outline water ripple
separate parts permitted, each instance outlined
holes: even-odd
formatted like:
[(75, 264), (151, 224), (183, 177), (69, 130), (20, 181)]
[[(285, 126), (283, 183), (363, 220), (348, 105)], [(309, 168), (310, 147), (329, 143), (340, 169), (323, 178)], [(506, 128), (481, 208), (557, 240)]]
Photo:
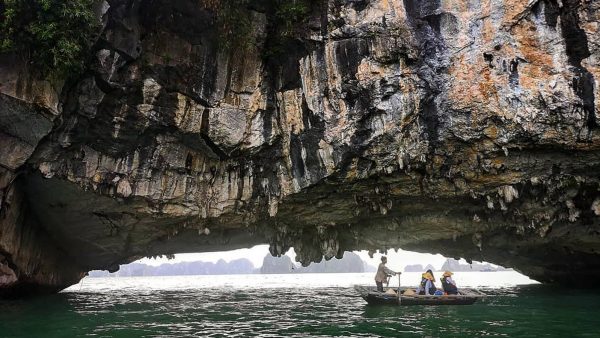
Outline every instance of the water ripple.
[(600, 323), (596, 317), (600, 310), (600, 293), (559, 290), (538, 285), (484, 290), (488, 297), (472, 306), (414, 307), (370, 307), (348, 287), (314, 287), (310, 288), (262, 287), (195, 287), (180, 281), (172, 283), (177, 287), (117, 287), (113, 284), (109, 287), (101, 280), (94, 288), (93, 281), (86, 281), (87, 285), (83, 291), (71, 291), (49, 297), (25, 301), (0, 302), (0, 337), (234, 337), (493, 337), (538, 336), (595, 336)]

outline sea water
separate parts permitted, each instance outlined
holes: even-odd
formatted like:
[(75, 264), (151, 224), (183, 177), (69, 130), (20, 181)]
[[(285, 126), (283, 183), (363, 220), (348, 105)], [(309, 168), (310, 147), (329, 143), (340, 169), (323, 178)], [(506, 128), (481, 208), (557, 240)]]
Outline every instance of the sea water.
[[(147, 277), (113, 278), (88, 278), (56, 295), (25, 300), (0, 301), (0, 337), (477, 337), (600, 337), (600, 292), (588, 290), (572, 290), (541, 285), (513, 271), (500, 272), (458, 272), (453, 276), (460, 286), (481, 288), (489, 296), (473, 305), (465, 306), (370, 306), (351, 288), (355, 284), (373, 284), (373, 274), (305, 274)], [(415, 285), (419, 280), (419, 273), (403, 273), (399, 282), (404, 286)], [(396, 287), (398, 280), (394, 277), (389, 284)]]

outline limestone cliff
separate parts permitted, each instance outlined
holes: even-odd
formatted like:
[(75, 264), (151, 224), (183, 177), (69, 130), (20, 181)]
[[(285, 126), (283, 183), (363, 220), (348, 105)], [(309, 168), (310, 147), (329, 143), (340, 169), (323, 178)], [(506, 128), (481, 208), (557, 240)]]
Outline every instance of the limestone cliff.
[(251, 24), (241, 44), (225, 44), (215, 24), (215, 11), (198, 0), (110, 0), (103, 5), (101, 30), (86, 71), (75, 81), (60, 83), (37, 80), (16, 55), (0, 56), (0, 295), (7, 296), (39, 290), (56, 290), (74, 283), (89, 269), (118, 269), (118, 264), (153, 255), (229, 249), (270, 242), (272, 255), (280, 255), (292, 246), (303, 263), (341, 255), (345, 250), (404, 248), (492, 262), (514, 268), (540, 281), (569, 284), (600, 277), (600, 140), (599, 135), (600, 93), (600, 2), (593, 0), (425, 0), (347, 0), (311, 1), (307, 16), (282, 39), (282, 27), (270, 1), (252, 1), (247, 9)]

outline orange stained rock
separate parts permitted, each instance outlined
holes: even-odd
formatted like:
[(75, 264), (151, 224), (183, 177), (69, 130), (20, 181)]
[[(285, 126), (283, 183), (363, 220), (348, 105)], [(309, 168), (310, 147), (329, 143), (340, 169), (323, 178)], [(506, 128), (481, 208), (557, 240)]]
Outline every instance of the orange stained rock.
[(446, 1), (442, 3), (442, 10), (450, 12), (467, 13), (468, 9), (467, 0), (458, 0), (454, 1)]
[(534, 24), (529, 21), (522, 21), (520, 25), (514, 27), (513, 32), (520, 48), (516, 51), (518, 55), (528, 62), (519, 64), (519, 74), (520, 84), (523, 88), (532, 89), (537, 89), (540, 81), (547, 82), (547, 79), (552, 76), (551, 72), (554, 68), (554, 61), (552, 57), (551, 51), (544, 49), (545, 45), (540, 42), (540, 37)]
[(380, 2), (380, 7), (383, 11), (388, 12), (391, 6), (394, 4), (390, 5), (390, 1), (396, 2), (392, 0), (385, 0)]
[(488, 138), (492, 139), (496, 139), (498, 135), (498, 128), (494, 125), (492, 125), (484, 129), (484, 133)]
[[(453, 101), (456, 107), (471, 109), (484, 103), (498, 102), (498, 94), (496, 86), (496, 80), (491, 73), (488, 65), (482, 61), (483, 59), (473, 62), (473, 60), (466, 60), (463, 54), (454, 63), (454, 64), (449, 70), (449, 74), (453, 80), (451, 87), (448, 92), (449, 99)], [(473, 111), (475, 123), (477, 119), (478, 110)]]
[(404, 5), (404, 1), (390, 0), (389, 1), (393, 7), (393, 9), (398, 17), (404, 20), (406, 20), (406, 11)]
[(346, 179), (350, 180), (354, 180), (357, 179), (357, 169), (358, 159), (356, 158), (354, 158), (346, 174)]
[[(580, 26), (586, 33), (589, 36), (594, 36), (599, 33), (600, 33), (600, 24), (597, 20), (599, 19), (595, 18), (589, 18), (587, 19), (591, 21), (581, 23)], [(583, 19), (580, 15), (580, 20), (583, 21), (584, 17)]]
[(482, 64), (477, 63), (484, 69), (480, 73), (481, 76), (479, 84), (479, 92), (484, 99), (488, 100), (493, 98), (493, 99), (497, 100), (498, 98), (496, 87), (496, 84), (492, 77), (490, 73), (490, 68)]
[(482, 32), (482, 36), (478, 37), (482, 42), (484, 44), (491, 43), (498, 33), (498, 27), (495, 27), (490, 17), (492, 5), (490, 0), (485, 0), (481, 2), (481, 11), (478, 13), (474, 13), (476, 17), (481, 18), (483, 27)]
[(523, 15), (527, 12), (532, 5), (529, 4), (533, 1), (505, 1), (503, 6), (504, 14), (502, 21), (504, 23), (509, 27), (516, 22), (521, 19)]
[(300, 90), (289, 90), (281, 94), (281, 103), (283, 110), (285, 114), (285, 120), (290, 129), (290, 132), (294, 134), (298, 134), (304, 130), (304, 126), (302, 118), (302, 107), (301, 109), (302, 94)]
[(504, 162), (504, 158), (493, 158), (491, 162), (493, 167), (497, 169), (501, 168), (505, 161)]
[(395, 17), (402, 19), (406, 19), (406, 12), (403, 1), (393, 0), (382, 0), (373, 3), (375, 13), (385, 13), (386, 16)]
[(492, 25), (492, 21), (488, 19), (483, 19), (483, 28), (482, 32), (481, 41), (486, 44), (487, 44), (491, 43), (496, 36), (497, 34), (497, 28)]

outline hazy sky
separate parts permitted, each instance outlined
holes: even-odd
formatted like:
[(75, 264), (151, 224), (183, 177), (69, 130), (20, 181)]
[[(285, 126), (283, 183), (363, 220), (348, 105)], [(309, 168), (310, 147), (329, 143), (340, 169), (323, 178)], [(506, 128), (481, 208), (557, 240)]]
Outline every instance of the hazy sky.
[[(157, 259), (151, 259), (145, 258), (137, 262), (153, 265), (159, 265), (163, 263), (174, 263), (188, 261), (196, 261), (215, 262), (221, 259), (228, 261), (241, 258), (246, 258), (250, 260), (255, 267), (261, 267), (264, 256), (268, 253), (268, 245), (259, 245), (248, 249), (244, 249), (222, 252), (214, 252), (187, 254), (176, 254), (175, 259), (169, 260), (165, 258)], [(393, 270), (402, 271), (406, 265), (419, 264), (425, 266), (429, 264), (433, 265), (436, 269), (440, 269), (446, 258), (441, 255), (436, 255), (419, 253), (401, 250), (397, 252), (390, 250), (387, 255), (388, 259), (388, 267)], [(376, 267), (380, 261), (381, 254), (375, 254), (371, 259), (366, 251), (357, 251), (356, 253), (365, 261), (369, 264)], [(293, 248), (286, 254), (294, 260), (295, 256)]]

